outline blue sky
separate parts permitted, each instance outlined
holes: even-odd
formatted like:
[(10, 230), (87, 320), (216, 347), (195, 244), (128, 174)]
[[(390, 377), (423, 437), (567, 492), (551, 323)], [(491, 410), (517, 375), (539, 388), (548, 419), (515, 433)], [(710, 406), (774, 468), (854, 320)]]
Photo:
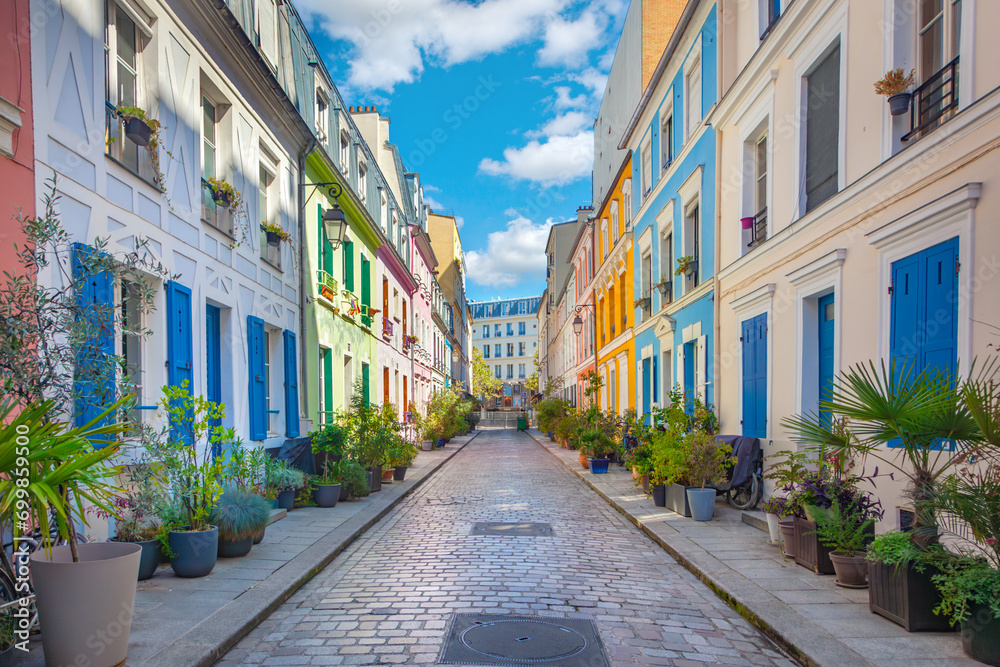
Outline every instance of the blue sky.
[(578, 206), (591, 200), (592, 128), (629, 0), (479, 0), (294, 0), (348, 105), (374, 105), (391, 118), (390, 140), (399, 146), (408, 170), (420, 172), (432, 208), (449, 210), (462, 220), (461, 233), (469, 271), (468, 295), (475, 300), (540, 294), (544, 287), (544, 245), (550, 223), (574, 219)]

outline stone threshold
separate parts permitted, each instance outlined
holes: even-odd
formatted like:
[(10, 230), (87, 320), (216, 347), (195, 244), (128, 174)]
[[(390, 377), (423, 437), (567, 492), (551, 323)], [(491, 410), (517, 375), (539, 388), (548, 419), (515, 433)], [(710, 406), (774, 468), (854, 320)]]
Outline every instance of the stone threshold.
[(958, 667), (982, 665), (963, 654), (959, 633), (911, 633), (868, 610), (868, 590), (851, 590), (836, 586), (834, 576), (819, 576), (783, 557), (778, 547), (771, 545), (762, 513), (737, 511), (719, 497), (712, 522), (697, 522), (656, 506), (632, 480), (631, 472), (617, 465), (610, 466), (608, 474), (595, 475), (581, 468), (578, 451), (564, 449), (533, 428), (528, 434), (543, 448), (577, 475), (588, 486), (720, 596), (727, 603), (803, 664), (813, 667), (844, 667), (848, 666), (907, 667), (945, 664)]

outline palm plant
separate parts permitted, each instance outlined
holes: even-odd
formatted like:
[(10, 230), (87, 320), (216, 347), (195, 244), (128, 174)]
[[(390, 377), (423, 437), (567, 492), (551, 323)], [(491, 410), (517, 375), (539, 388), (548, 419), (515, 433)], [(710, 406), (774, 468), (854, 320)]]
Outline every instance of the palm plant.
[[(914, 504), (915, 516), (913, 533), (915, 541), (924, 545), (938, 542), (939, 536), (933, 503), (938, 485), (957, 465), (983, 451), (984, 433), (1000, 434), (996, 418), (977, 412), (975, 400), (988, 397), (988, 377), (984, 375), (959, 385), (953, 375), (931, 371), (917, 373), (912, 365), (894, 362), (887, 365), (859, 364), (842, 373), (827, 399), (820, 401), (820, 413), (807, 413), (782, 420), (795, 439), (805, 443), (806, 449), (818, 453), (822, 462), (834, 460), (840, 470), (850, 459), (871, 457), (905, 476), (910, 481), (905, 493)], [(991, 430), (980, 428), (977, 419)]]

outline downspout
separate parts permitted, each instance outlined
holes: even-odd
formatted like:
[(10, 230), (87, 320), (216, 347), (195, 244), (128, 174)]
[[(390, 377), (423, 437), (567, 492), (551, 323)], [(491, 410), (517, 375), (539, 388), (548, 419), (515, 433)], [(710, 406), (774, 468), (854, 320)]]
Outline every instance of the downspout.
[[(299, 229), (300, 305), (299, 325), (300, 329), (300, 352), (299, 356), (300, 368), (300, 387), (307, 387), (307, 356), (304, 352), (307, 343), (306, 318), (307, 295), (305, 241), (305, 230), (306, 202), (305, 191), (306, 169), (306, 159), (315, 149), (318, 141), (312, 136), (298, 157), (299, 185), (299, 206), (298, 225)], [(310, 415), (308, 390), (304, 391), (300, 390), (300, 404), (305, 415)], [(319, 423), (313, 426), (318, 427)]]
[[(722, 343), (721, 336), (721, 325), (720, 321), (721, 313), (721, 292), (718, 274), (721, 263), (721, 245), (722, 227), (721, 204), (721, 188), (716, 185), (715, 200), (715, 245), (714, 290), (714, 324), (713, 328), (715, 341), (713, 357), (713, 379), (715, 390), (715, 405), (720, 407), (721, 389), (719, 382), (721, 375), (718, 366), (721, 358), (720, 347)], [(713, 125), (711, 129), (716, 133), (716, 173), (718, 173), (722, 153), (721, 132)], [(720, 49), (723, 40), (719, 40)], [(714, 182), (719, 183), (717, 177)]]

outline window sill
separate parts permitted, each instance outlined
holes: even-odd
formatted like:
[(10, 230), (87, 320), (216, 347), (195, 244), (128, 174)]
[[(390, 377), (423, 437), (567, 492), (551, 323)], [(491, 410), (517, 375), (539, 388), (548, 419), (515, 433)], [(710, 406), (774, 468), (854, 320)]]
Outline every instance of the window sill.
[(162, 195), (164, 193), (155, 182), (148, 180), (142, 176), (130, 167), (117, 159), (113, 156), (107, 153), (104, 153), (106, 158), (140, 180), (142, 182), (153, 188), (157, 193)]
[(281, 273), (283, 273), (283, 270), (281, 266), (277, 264), (275, 264), (269, 260), (261, 256), (261, 261), (272, 268)]

